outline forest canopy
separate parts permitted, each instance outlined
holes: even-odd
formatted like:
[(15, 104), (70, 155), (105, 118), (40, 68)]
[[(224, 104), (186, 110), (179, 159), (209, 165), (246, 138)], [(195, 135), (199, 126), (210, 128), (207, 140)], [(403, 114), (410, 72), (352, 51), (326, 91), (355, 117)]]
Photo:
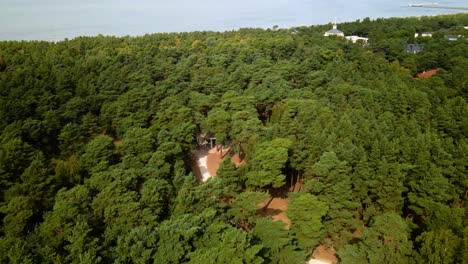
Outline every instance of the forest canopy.
[[(340, 263), (468, 263), (468, 249), (466, 219), (468, 147), (468, 41), (468, 14), (453, 15), (415, 18), (365, 19), (337, 25), (346, 34), (369, 38), (368, 43), (353, 43), (343, 38), (322, 36), (332, 25), (289, 28), (257, 29), (247, 28), (234, 31), (151, 34), (138, 37), (79, 37), (56, 42), (30, 41), (0, 41), (0, 263), (305, 263), (318, 245), (334, 250)], [(208, 132), (230, 151), (220, 165), (216, 176), (204, 183), (198, 182), (193, 166), (193, 152), (197, 147), (197, 136)], [(289, 205), (285, 213), (291, 222), (287, 225), (266, 215), (262, 204), (274, 198), (288, 199)], [(419, 44), (424, 48), (417, 54), (404, 52), (407, 43)], [(435, 69), (437, 74), (420, 79), (416, 74)], [(420, 32), (433, 32), (433, 37), (414, 37)], [(235, 164), (228, 158), (236, 154), (243, 162)], [(456, 41), (446, 40), (447, 34), (460, 36)]]

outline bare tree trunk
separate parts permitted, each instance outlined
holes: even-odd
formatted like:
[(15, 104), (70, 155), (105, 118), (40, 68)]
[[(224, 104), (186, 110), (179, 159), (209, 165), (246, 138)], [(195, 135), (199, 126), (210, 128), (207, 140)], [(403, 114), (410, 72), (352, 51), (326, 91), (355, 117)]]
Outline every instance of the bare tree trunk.
[(264, 211), (266, 211), (268, 207), (274, 198), (272, 197), (270, 197), (268, 201), (264, 207), (261, 209)]
[(290, 174), (290, 186), (289, 191), (291, 191), (291, 189), (294, 190), (293, 187), (294, 186), (293, 181), (293, 176), (294, 178), (293, 174)]

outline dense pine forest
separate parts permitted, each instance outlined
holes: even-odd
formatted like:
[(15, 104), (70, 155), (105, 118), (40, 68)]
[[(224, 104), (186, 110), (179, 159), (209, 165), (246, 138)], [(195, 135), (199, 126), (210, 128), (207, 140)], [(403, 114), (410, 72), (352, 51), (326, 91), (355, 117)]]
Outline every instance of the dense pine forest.
[[(332, 25), (293, 28), (241, 29), (236, 31), (154, 34), (137, 37), (81, 37), (57, 42), (27, 41), (0, 41), (0, 263), (305, 263), (319, 246), (331, 253), (339, 263), (468, 263), (468, 231), (466, 218), (468, 149), (468, 28), (468, 14), (417, 18), (367, 19), (337, 25), (347, 35), (357, 35), (369, 38), (368, 43), (353, 43), (343, 38), (322, 36)], [(194, 170), (193, 151), (198, 148), (197, 138), (204, 133), (216, 138), (216, 144), (229, 150), (213, 178), (201, 183)], [(287, 200), (287, 224), (272, 218), (266, 210), (273, 197)], [(407, 43), (418, 43), (424, 49), (416, 54), (404, 52)], [(436, 74), (419, 78), (417, 73), (437, 69)], [(415, 38), (414, 33), (433, 32), (433, 36)], [(460, 36), (455, 42), (444, 38), (449, 34)], [(229, 157), (237, 154), (241, 162), (234, 164)]]

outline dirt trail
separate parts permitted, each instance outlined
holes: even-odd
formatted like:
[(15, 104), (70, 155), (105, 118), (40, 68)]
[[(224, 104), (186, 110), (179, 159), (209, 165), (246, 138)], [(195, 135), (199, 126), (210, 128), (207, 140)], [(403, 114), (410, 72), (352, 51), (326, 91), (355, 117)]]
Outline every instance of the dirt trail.
[(212, 177), (216, 176), (216, 173), (222, 161), (221, 154), (216, 148), (213, 148), (208, 151), (207, 159), (206, 163), (207, 169), (210, 175), (210, 177)]
[(245, 163), (245, 161), (243, 160), (241, 160), (240, 155), (237, 153), (236, 152), (233, 156), (232, 154), (231, 161), (238, 167)]
[(287, 216), (285, 212), (287, 208), (289, 203), (289, 199), (287, 198), (273, 198), (266, 208), (264, 207), (270, 200), (270, 198), (266, 199), (262, 204), (260, 204), (261, 209), (258, 210), (257, 213), (262, 216), (271, 216), (274, 221), (281, 221), (285, 223), (284, 229), (289, 230), (291, 223), (290, 219)]
[[(312, 260), (310, 261), (315, 260), (317, 264), (322, 263), (333, 264), (338, 263), (338, 258), (337, 258), (335, 249), (332, 247), (327, 249), (324, 245), (320, 245), (314, 250), (312, 255), (314, 259), (310, 259)], [(321, 261), (322, 262), (317, 262), (317, 261)], [(315, 263), (313, 262), (308, 262), (311, 263)]]
[(316, 259), (311, 259), (311, 261), (310, 259), (308, 263), (307, 261), (307, 264), (331, 264), (331, 262), (324, 261)]
[(216, 173), (222, 160), (221, 156), (219, 151), (215, 147), (209, 150), (203, 149), (197, 149), (192, 152), (193, 157), (192, 166), (192, 170), (197, 178), (200, 182), (204, 182), (210, 178), (216, 176)]
[(113, 141), (115, 146), (122, 146), (123, 144), (123, 140), (121, 139), (114, 139), (114, 141)]
[(192, 150), (192, 170), (199, 182), (203, 182), (208, 178), (210, 177), (206, 166), (207, 156), (207, 151), (202, 149)]

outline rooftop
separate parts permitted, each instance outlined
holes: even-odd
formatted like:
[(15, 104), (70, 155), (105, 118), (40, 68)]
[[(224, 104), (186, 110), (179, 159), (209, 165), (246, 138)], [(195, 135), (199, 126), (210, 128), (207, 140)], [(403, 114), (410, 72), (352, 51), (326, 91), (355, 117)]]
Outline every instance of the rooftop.
[(327, 31), (326, 33), (340, 34), (344, 33), (343, 32), (337, 29), (333, 28), (333, 29)]
[(422, 78), (428, 78), (437, 73), (438, 71), (438, 69), (433, 69), (425, 71), (424, 71), (418, 74), (417, 73), (417, 77)]
[(333, 35), (344, 36), (344, 33), (341, 31), (337, 29), (337, 25), (335, 24), (333, 24), (333, 28), (327, 31), (326, 31), (324, 35), (326, 36)]
[(419, 44), (412, 43), (408, 43), (407, 45), (406, 43), (405, 51), (409, 53), (418, 53), (422, 51), (423, 50), (423, 46)]

